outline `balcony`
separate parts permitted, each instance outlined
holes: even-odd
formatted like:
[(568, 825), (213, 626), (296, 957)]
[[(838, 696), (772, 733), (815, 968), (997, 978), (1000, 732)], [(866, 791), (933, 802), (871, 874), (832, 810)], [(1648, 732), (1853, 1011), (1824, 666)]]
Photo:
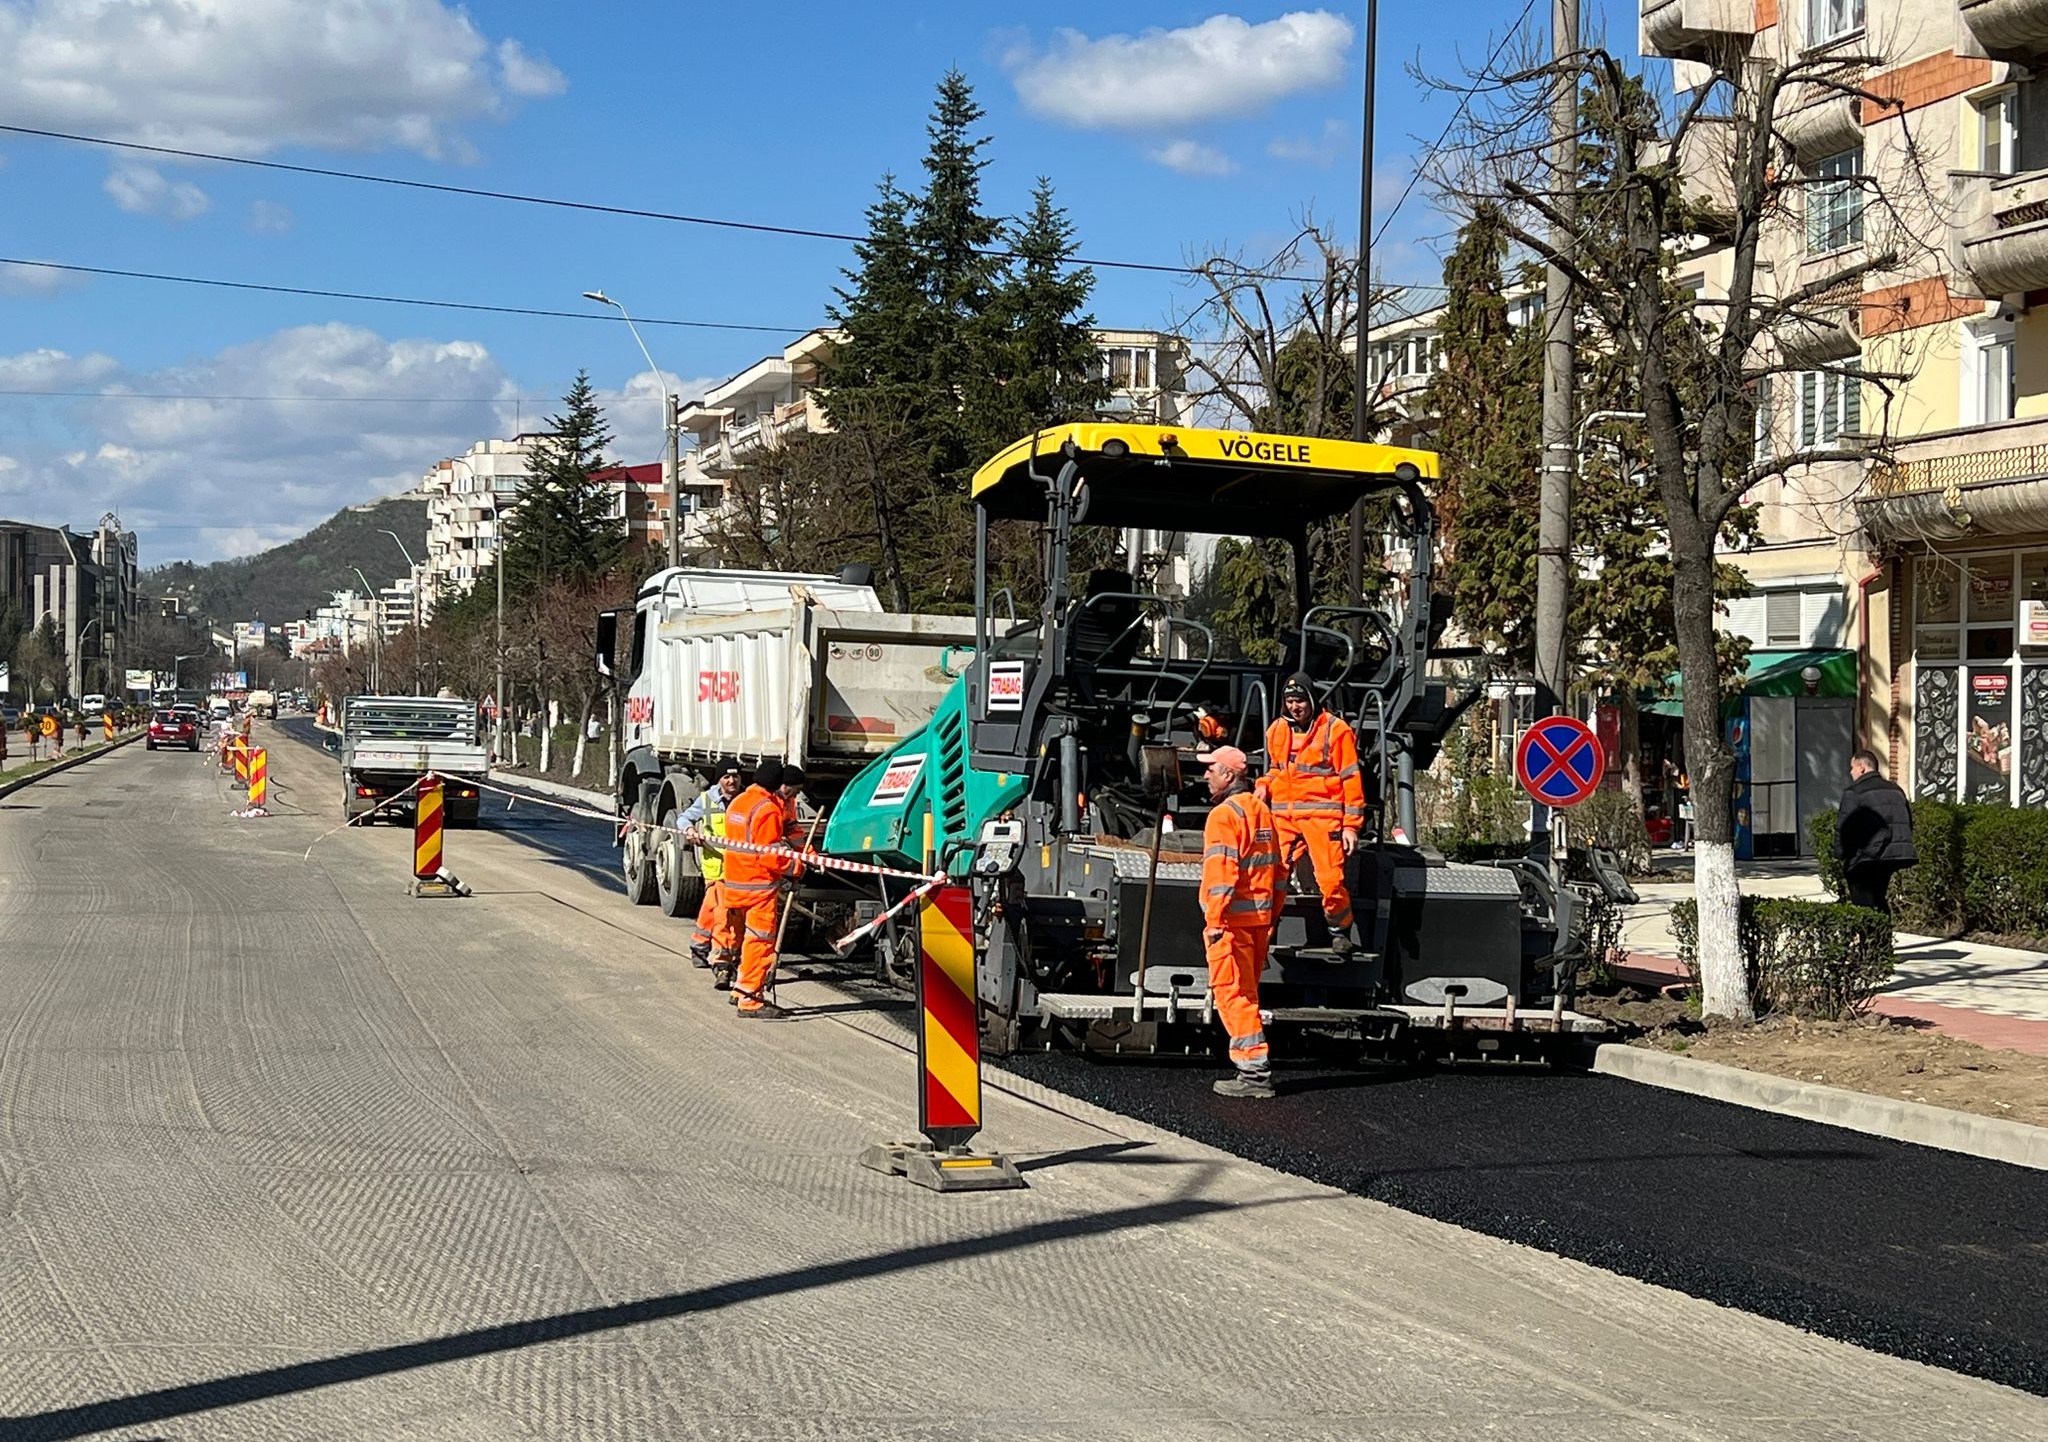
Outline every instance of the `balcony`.
[(1746, 43), (1756, 30), (1754, 0), (1641, 0), (1641, 39), (1643, 53), (1672, 59), (1705, 60), (1730, 43)]
[(2010, 177), (1996, 177), (1976, 172), (1958, 172), (1951, 175), (1951, 212), (1955, 218), (1950, 232), (1951, 290), (1991, 298), (2048, 287), (2048, 170), (2037, 170)]
[(2048, 420), (2028, 419), (1929, 434), (1898, 443), (1890, 459), (1873, 465), (1858, 509), (1873, 538), (1882, 543), (1948, 542), (1987, 536), (2005, 536), (2048, 530)]
[(1960, 0), (1959, 7), (1962, 20), (1989, 57), (2006, 60), (2026, 60), (2048, 53), (2048, 0)]

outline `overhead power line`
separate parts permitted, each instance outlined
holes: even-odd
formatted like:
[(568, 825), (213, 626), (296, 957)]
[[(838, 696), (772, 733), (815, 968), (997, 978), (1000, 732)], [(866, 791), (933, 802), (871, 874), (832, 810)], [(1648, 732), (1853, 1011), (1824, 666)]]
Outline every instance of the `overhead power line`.
[(340, 394), (256, 395), (189, 392), (149, 392), (106, 390), (79, 390), (24, 388), (0, 388), (0, 396), (163, 401), (189, 400), (215, 402), (287, 403), (294, 402), (323, 402), (357, 404), (552, 404), (560, 397), (530, 396), (473, 396), (463, 397), (409, 396), (364, 396)]
[[(0, 257), (0, 265), (12, 265), (63, 272), (246, 291), (497, 314), (621, 323), (621, 317), (613, 311), (579, 311), (499, 305), (188, 276), (6, 257)], [(699, 329), (792, 335), (801, 334), (812, 327), (780, 326), (661, 318), (635, 317), (639, 324)]]
[[(1400, 195), (1373, 234), (1374, 246), (1384, 236), (1398, 214), (1412, 194), (1429, 160), (1442, 149), (1452, 130), (1463, 116), (1474, 93), (1469, 89), (1461, 93), (1459, 102), (1434, 143), (1420, 157)], [(1526, 0), (1524, 7), (1516, 19), (1506, 29), (1488, 59), (1486, 71), (1491, 72), (1510, 42), (1532, 13), (1537, 0)], [(1418, 289), (1442, 289), (1438, 287), (1411, 287)]]
[[(867, 241), (867, 235), (812, 227), (789, 226), (458, 185), (165, 146), (10, 124), (0, 124), (0, 132), (156, 155), (489, 200), (759, 234), (854, 243)], [(1202, 274), (1200, 267), (1136, 261), (1073, 257), (1066, 263), (1074, 266), (1194, 276)], [(1005, 259), (1019, 258), (1017, 252), (1003, 247), (979, 248), (980, 255)], [(1273, 275), (1259, 278), (1278, 281), (1295, 278)]]

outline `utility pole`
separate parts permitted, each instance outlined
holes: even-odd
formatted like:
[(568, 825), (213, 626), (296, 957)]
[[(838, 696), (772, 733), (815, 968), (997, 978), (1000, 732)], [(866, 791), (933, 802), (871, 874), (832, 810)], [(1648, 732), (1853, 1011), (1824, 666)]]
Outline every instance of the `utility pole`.
[[(1367, 0), (1363, 68), (1363, 99), (1359, 252), (1358, 256), (1353, 439), (1362, 443), (1370, 438), (1369, 350), (1368, 345), (1371, 299), (1371, 264), (1373, 211), (1372, 196), (1375, 104), (1377, 0)], [(1348, 588), (1350, 605), (1362, 606), (1365, 601), (1363, 576), (1365, 508), (1362, 501), (1353, 506), (1349, 520)]]
[(680, 397), (673, 392), (665, 392), (665, 445), (663, 461), (663, 477), (669, 510), (667, 533), (667, 563), (672, 569), (681, 565), (682, 509), (680, 503), (680, 467), (679, 444), (680, 422)]
[[(1535, 637), (1535, 677), (1562, 707), (1571, 681), (1567, 627), (1572, 579), (1571, 534), (1571, 489), (1575, 439), (1573, 377), (1576, 307), (1571, 280), (1563, 269), (1553, 263), (1547, 267), (1542, 408), (1543, 459), (1540, 480)], [(1577, 95), (1575, 60), (1579, 46), (1579, 0), (1553, 0), (1553, 55), (1556, 68), (1550, 114), (1551, 136), (1555, 147), (1550, 189), (1555, 218), (1550, 241), (1557, 255), (1571, 256), (1576, 218), (1577, 158)]]

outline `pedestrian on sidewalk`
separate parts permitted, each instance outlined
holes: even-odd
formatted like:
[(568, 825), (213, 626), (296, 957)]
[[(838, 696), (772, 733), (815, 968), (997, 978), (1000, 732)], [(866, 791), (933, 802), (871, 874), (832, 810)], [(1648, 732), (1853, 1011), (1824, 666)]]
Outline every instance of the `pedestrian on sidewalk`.
[(1208, 763), (1205, 778), (1213, 806), (1205, 823), (1200, 902), (1210, 986), (1218, 1015), (1229, 1037), (1229, 1052), (1236, 1074), (1213, 1084), (1218, 1095), (1268, 1099), (1276, 1094), (1258, 999), (1259, 979), (1266, 962), (1284, 875), (1278, 830), (1272, 811), (1252, 787), (1248, 758), (1241, 749), (1225, 745), (1197, 756)]
[(1867, 748), (1855, 751), (1849, 765), (1851, 781), (1842, 794), (1837, 821), (1837, 848), (1851, 904), (1890, 913), (1888, 886), (1893, 874), (1917, 862), (1910, 805), (1901, 787), (1881, 776), (1878, 756)]

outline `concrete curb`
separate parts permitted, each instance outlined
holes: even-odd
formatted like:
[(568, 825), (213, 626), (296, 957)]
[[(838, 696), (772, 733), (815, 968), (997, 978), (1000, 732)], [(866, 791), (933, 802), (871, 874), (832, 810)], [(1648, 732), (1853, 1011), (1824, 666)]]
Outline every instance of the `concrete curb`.
[(2048, 1170), (2048, 1128), (1801, 1081), (1632, 1045), (1612, 1043), (1597, 1047), (1592, 1069), (1599, 1073), (1894, 1140), (2040, 1170)]
[(616, 799), (611, 793), (583, 789), (526, 775), (517, 771), (492, 769), (486, 778), (493, 784), (515, 789), (526, 789), (538, 795), (579, 803), (610, 815), (616, 809)]
[(34, 774), (8, 782), (0, 783), (0, 799), (51, 776), (56, 775), (140, 740), (146, 733), (141, 730), (107, 744), (102, 744), (73, 757), (67, 758)]

